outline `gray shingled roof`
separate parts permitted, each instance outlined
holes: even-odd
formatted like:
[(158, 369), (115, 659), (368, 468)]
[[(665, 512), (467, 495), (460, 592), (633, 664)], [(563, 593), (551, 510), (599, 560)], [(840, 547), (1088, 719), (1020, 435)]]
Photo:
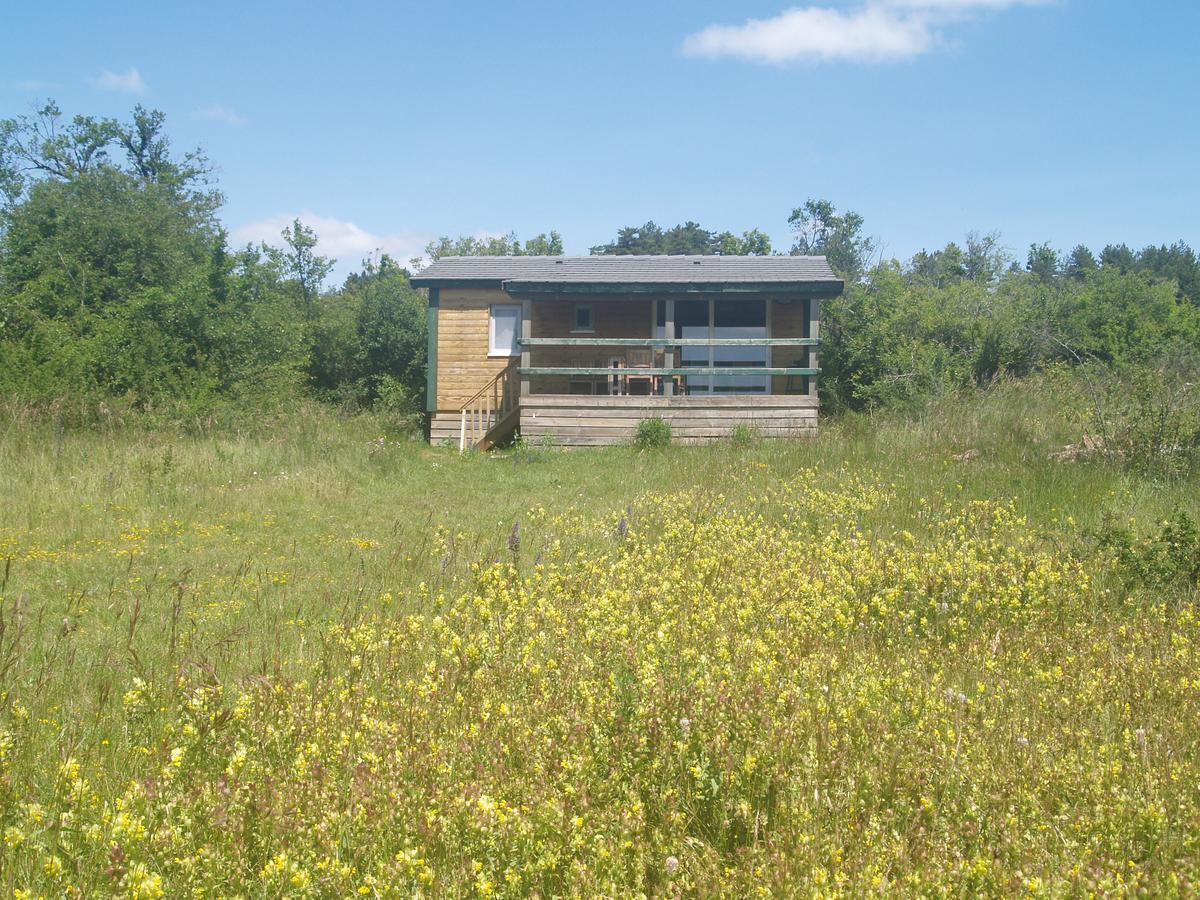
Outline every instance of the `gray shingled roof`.
[(696, 256), (615, 255), (607, 256), (442, 257), (411, 279), (415, 286), (435, 286), (449, 282), (544, 284), (593, 284), (597, 285), (719, 283), (767, 284), (840, 283), (824, 256)]

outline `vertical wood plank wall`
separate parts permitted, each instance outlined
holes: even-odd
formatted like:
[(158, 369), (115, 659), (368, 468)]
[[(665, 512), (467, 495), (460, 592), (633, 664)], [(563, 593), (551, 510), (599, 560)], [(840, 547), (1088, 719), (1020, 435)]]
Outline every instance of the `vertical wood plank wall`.
[[(771, 327), (771, 337), (807, 337), (807, 302), (803, 299), (776, 299), (771, 302), (769, 316)], [(771, 361), (774, 367), (807, 367), (808, 356), (806, 347), (773, 347)], [(804, 394), (806, 385), (803, 376), (772, 376), (771, 393), (776, 394)]]

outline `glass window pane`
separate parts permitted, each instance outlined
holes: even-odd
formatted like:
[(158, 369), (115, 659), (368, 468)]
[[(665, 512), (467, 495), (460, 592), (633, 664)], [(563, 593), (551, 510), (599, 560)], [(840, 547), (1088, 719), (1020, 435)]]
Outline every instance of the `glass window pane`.
[[(767, 338), (766, 309), (764, 300), (716, 300), (714, 304), (714, 340)], [(768, 360), (768, 348), (763, 346), (718, 346), (713, 347), (713, 364), (718, 367), (766, 367)], [(768, 377), (751, 375), (726, 376), (713, 376), (713, 392), (726, 394), (749, 393), (766, 393), (768, 389)]]
[[(709, 336), (709, 300), (677, 300), (675, 304), (676, 338), (691, 340), (696, 339), (707, 340)], [(680, 350), (680, 367), (706, 367), (709, 363), (709, 348), (705, 346), (683, 346)], [(687, 381), (688, 392), (692, 394), (706, 394), (710, 392), (711, 376), (688, 376)]]
[(516, 305), (492, 305), (491, 310), (491, 345), (488, 352), (495, 355), (516, 355), (520, 352), (517, 342), (519, 334), (521, 307)]

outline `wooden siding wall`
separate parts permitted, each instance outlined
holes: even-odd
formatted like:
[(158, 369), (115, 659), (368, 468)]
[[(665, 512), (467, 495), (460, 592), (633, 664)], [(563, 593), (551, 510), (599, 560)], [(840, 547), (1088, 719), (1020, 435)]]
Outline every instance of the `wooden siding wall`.
[(459, 288), (441, 288), (437, 341), (437, 410), (443, 412), (458, 411), (467, 400), (503, 370), (514, 358), (488, 356), (489, 330), (489, 308), (493, 303), (510, 304), (516, 302), (501, 289)]
[[(802, 297), (788, 300), (774, 299), (770, 309), (771, 337), (784, 338), (794, 338), (805, 337), (807, 303)], [(771, 365), (777, 367), (808, 367), (808, 353), (806, 347), (773, 347), (771, 351)], [(806, 379), (802, 376), (772, 376), (771, 390), (773, 394), (805, 394)]]
[[(650, 338), (653, 309), (651, 300), (612, 300), (556, 300), (534, 301), (532, 308), (532, 333), (534, 337)], [(608, 366), (611, 358), (629, 353), (627, 348), (577, 347), (535, 347), (531, 353), (531, 366)], [(570, 379), (566, 376), (535, 376), (530, 379), (532, 394), (568, 394)], [(591, 304), (594, 333), (573, 335), (575, 309), (579, 302)]]
[(440, 288), (437, 321), (436, 404), (431, 412), (430, 439), (434, 444), (444, 440), (458, 441), (460, 424), (460, 409), (467, 400), (496, 376), (515, 358), (488, 356), (489, 330), (489, 307), (495, 303), (513, 304), (518, 302), (499, 288)]
[(522, 397), (520, 431), (524, 439), (536, 442), (548, 437), (554, 445), (568, 447), (597, 446), (628, 442), (634, 437), (638, 423), (647, 418), (660, 417), (671, 424), (673, 441), (688, 443), (706, 442), (726, 437), (739, 425), (751, 427), (764, 437), (814, 437), (817, 430), (817, 407), (815, 399), (804, 396), (706, 396), (670, 397), (540, 396)]

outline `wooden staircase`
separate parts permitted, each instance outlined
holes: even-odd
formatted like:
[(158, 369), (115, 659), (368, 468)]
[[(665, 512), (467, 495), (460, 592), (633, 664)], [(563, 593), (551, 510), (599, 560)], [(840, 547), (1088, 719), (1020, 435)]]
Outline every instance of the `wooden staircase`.
[(489, 449), (513, 434), (519, 421), (519, 399), (520, 381), (517, 375), (517, 363), (512, 363), (468, 400), (461, 408), (459, 448), (461, 452), (470, 449)]

